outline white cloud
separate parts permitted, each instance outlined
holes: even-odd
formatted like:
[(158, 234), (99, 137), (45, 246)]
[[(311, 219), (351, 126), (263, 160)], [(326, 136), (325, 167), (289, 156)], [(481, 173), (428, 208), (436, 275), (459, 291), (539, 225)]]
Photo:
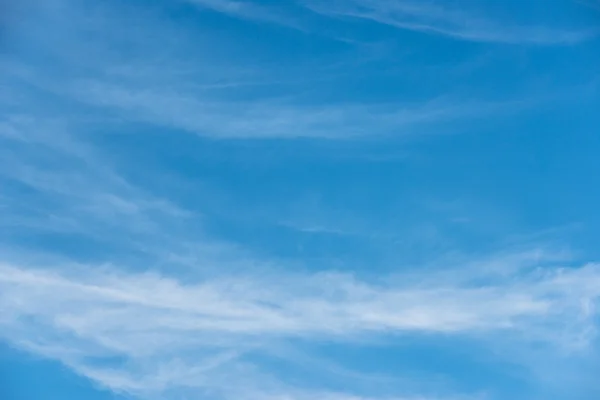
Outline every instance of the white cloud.
[(489, 42), (515, 44), (551, 45), (571, 44), (583, 41), (592, 37), (598, 33), (597, 29), (573, 29), (544, 26), (531, 26), (508, 23), (479, 15), (468, 10), (468, 6), (454, 7), (446, 2), (401, 0), (384, 1), (372, 0), (353, 0), (327, 1), (312, 0), (303, 2), (315, 12), (334, 17), (349, 17), (369, 20), (403, 29), (446, 36), (476, 42)]
[[(70, 35), (52, 44), (51, 54), (60, 66), (57, 77), (53, 68), (39, 69), (19, 59), (3, 66), (11, 81), (6, 87), (24, 99), (15, 107), (44, 114), (49, 112), (39, 99), (51, 97), (59, 104), (78, 108), (77, 117), (68, 112), (68, 119), (93, 119), (99, 124), (116, 120), (149, 123), (212, 138), (332, 138), (339, 139), (369, 136), (404, 135), (448, 129), (448, 124), (496, 115), (506, 115), (526, 109), (540, 100), (526, 96), (519, 100), (503, 99), (485, 99), (442, 93), (426, 99), (383, 102), (375, 100), (370, 102), (334, 100), (323, 104), (318, 95), (311, 95), (312, 102), (302, 97), (308, 85), (294, 86), (290, 89), (278, 86), (278, 82), (300, 80), (313, 76), (317, 79), (324, 69), (319, 59), (301, 68), (269, 62), (251, 61), (236, 53), (243, 53), (238, 44), (221, 39), (213, 32), (192, 32), (190, 27), (175, 26), (147, 10), (135, 14), (128, 8), (121, 10), (103, 6), (92, 12), (69, 1), (60, 1), (69, 12), (69, 20), (60, 21)], [(222, 10), (246, 10), (246, 3), (211, 1), (203, 1), (202, 5)], [(353, 68), (352, 64), (343, 63), (328, 74), (344, 73)], [(49, 29), (56, 29), (57, 22), (44, 20), (39, 23)], [(245, 86), (244, 95), (240, 97), (235, 89)], [(33, 34), (37, 45), (49, 46)], [(213, 48), (226, 48), (224, 52), (214, 52)], [(129, 24), (127, 18), (133, 18), (137, 24)], [(85, 52), (86, 58), (77, 56)], [(125, 56), (119, 50), (126, 49)]]
[(253, 21), (264, 22), (270, 22), (292, 27), (298, 27), (296, 23), (289, 18), (275, 12), (275, 10), (264, 7), (250, 1), (226, 0), (185, 0), (188, 2), (197, 6), (234, 17)]
[(206, 99), (193, 93), (152, 90), (151, 86), (141, 90), (97, 82), (83, 82), (76, 85), (73, 91), (75, 97), (89, 104), (106, 107), (131, 120), (148, 122), (204, 136), (219, 138), (296, 138), (309, 137), (340, 139), (368, 136), (414, 134), (419, 127), (429, 126), (430, 128), (445, 122), (452, 122), (463, 119), (473, 119), (527, 107), (527, 101), (517, 102), (498, 102), (474, 101), (470, 102), (447, 98), (434, 99), (427, 103), (407, 104), (336, 104), (320, 106), (299, 105), (282, 99), (262, 99), (251, 101), (228, 102)]
[[(446, 36), (469, 41), (514, 44), (545, 45), (567, 45), (587, 40), (597, 35), (599, 31), (591, 27), (582, 29), (550, 26), (542, 23), (528, 25), (524, 23), (502, 21), (492, 16), (487, 16), (472, 10), (472, 6), (467, 2), (457, 3), (438, 1), (393, 0), (389, 1), (367, 0), (298, 0), (298, 3), (322, 15), (330, 17), (349, 17), (369, 20), (403, 29)], [(255, 2), (249, 1), (217, 0), (186, 0), (201, 7), (235, 17), (260, 22), (269, 22), (305, 30), (309, 29), (290, 18), (276, 13), (274, 9), (261, 6)], [(592, 7), (598, 7), (591, 1), (581, 0), (580, 3)]]
[[(259, 359), (278, 343), (333, 341), (350, 345), (372, 339), (385, 340), (402, 335), (455, 335), (470, 338), (542, 343), (564, 349), (587, 348), (595, 336), (600, 279), (600, 265), (559, 268), (555, 257), (543, 252), (510, 254), (453, 268), (423, 269), (375, 281), (330, 270), (294, 273), (285, 262), (258, 259), (234, 244), (207, 236), (200, 217), (160, 197), (171, 193), (147, 193), (123, 177), (108, 157), (92, 145), (93, 132), (108, 130), (113, 116), (216, 138), (342, 137), (412, 131), (414, 127), (518, 109), (525, 103), (463, 102), (445, 97), (416, 104), (335, 103), (320, 107), (292, 98), (285, 101), (257, 92), (240, 101), (203, 90), (212, 85), (236, 85), (236, 79), (248, 72), (234, 69), (236, 61), (190, 58), (192, 36), (154, 18), (129, 25), (119, 11), (106, 14), (124, 19), (81, 18), (84, 13), (67, 0), (56, 2), (72, 6), (68, 18), (78, 22), (68, 26), (65, 44), (58, 40), (49, 52), (61, 67), (55, 76), (51, 65), (21, 68), (22, 62), (2, 64), (7, 95), (0, 98), (6, 108), (0, 128), (0, 181), (6, 189), (0, 196), (2, 239), (0, 262), (0, 338), (13, 346), (60, 362), (106, 388), (149, 398), (176, 392), (194, 398), (207, 394), (217, 398), (255, 400), (400, 400), (396, 397), (353, 394), (351, 381), (345, 394), (326, 388), (308, 389), (294, 386)], [(78, 261), (77, 256), (50, 256), (32, 247), (12, 243), (22, 233), (69, 232), (73, 237), (101, 239), (100, 252), (109, 252), (109, 244), (123, 245), (128, 255), (107, 255), (110, 265)], [(210, 0), (196, 0), (197, 5), (244, 18), (269, 20), (269, 16), (248, 3)], [(124, 39), (136, 55), (134, 62), (111, 51)], [(477, 33), (442, 29), (442, 33), (475, 38)], [(268, 84), (272, 68), (256, 74)], [(8, 192), (11, 184), (28, 190)], [(89, 59), (79, 56), (89, 44)], [(329, 229), (318, 224), (306, 230)], [(380, 10), (377, 18), (392, 18)]]
[[(3, 311), (0, 321), (3, 340), (30, 351), (61, 361), (79, 373), (114, 390), (147, 396), (170, 391), (215, 391), (227, 397), (227, 382), (244, 380), (244, 376), (261, 375), (261, 363), (246, 354), (259, 354), (277, 341), (313, 340), (354, 341), (377, 337), (381, 339), (406, 333), (422, 333), (500, 338), (521, 341), (536, 341), (566, 348), (586, 346), (595, 334), (596, 305), (600, 294), (600, 266), (592, 264), (576, 268), (533, 268), (528, 256), (513, 258), (527, 265), (500, 279), (495, 273), (491, 280), (485, 271), (478, 274), (456, 270), (456, 279), (448, 279), (448, 274), (425, 273), (417, 280), (414, 274), (405, 280), (400, 276), (372, 283), (348, 275), (331, 272), (288, 274), (222, 276), (184, 283), (172, 277), (150, 272), (127, 272), (117, 267), (83, 266), (79, 268), (40, 268), (5, 263), (0, 268), (0, 307)], [(256, 393), (268, 391), (257, 377), (253, 389)]]

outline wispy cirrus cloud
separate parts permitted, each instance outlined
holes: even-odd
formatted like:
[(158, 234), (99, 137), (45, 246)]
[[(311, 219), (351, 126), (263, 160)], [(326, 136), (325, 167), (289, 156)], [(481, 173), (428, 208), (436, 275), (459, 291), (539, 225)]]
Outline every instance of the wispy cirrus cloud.
[[(220, 42), (218, 38), (207, 33), (206, 41), (194, 42), (189, 32), (164, 21), (150, 23), (156, 17), (146, 10), (148, 21), (137, 16), (123, 17), (132, 11), (126, 8), (121, 15), (111, 8), (84, 15), (86, 8), (73, 6), (62, 0), (70, 14), (70, 21), (86, 20), (87, 23), (63, 21), (65, 30), (70, 32), (67, 39), (61, 36), (53, 46), (52, 56), (59, 69), (47, 68), (42, 70), (21, 61), (9, 60), (2, 67), (12, 80), (6, 88), (20, 86), (13, 91), (21, 94), (33, 91), (64, 104), (78, 107), (80, 115), (91, 115), (96, 119), (149, 123), (210, 138), (270, 139), (275, 138), (314, 138), (341, 139), (361, 137), (402, 136), (434, 132), (448, 126), (488, 116), (518, 113), (537, 103), (537, 98), (527, 96), (521, 99), (466, 96), (459, 93), (439, 93), (426, 99), (380, 100), (361, 101), (338, 99), (323, 104), (318, 93), (304, 94), (318, 89), (321, 67), (306, 65), (300, 77), (298, 68), (284, 69), (268, 63), (256, 63), (241, 67), (235, 57), (219, 56), (208, 58), (201, 56)], [(210, 1), (200, 4), (222, 11), (241, 12), (246, 9), (246, 3)], [(327, 73), (334, 77), (353, 65), (342, 62), (339, 68)], [(105, 21), (113, 18), (121, 22), (118, 29)], [(134, 27), (127, 27), (128, 18), (140, 20)], [(124, 47), (135, 54), (126, 58), (121, 54)], [(84, 59), (74, 56), (85, 49), (88, 56)], [(52, 26), (58, 22), (49, 19), (44, 24)], [(301, 84), (285, 85), (296, 80)], [(42, 37), (34, 40), (42, 42), (47, 39)]]
[[(262, 202), (265, 211), (241, 222), (253, 237), (277, 224), (311, 235), (367, 237), (386, 215), (361, 224), (379, 204), (356, 197), (365, 208), (349, 207), (336, 219), (325, 207), (320, 219), (318, 206), (303, 213), (284, 203), (295, 196), (276, 197), (291, 186), (301, 186), (305, 193), (315, 190), (306, 173), (294, 175), (294, 169), (325, 171), (323, 165), (303, 164), (287, 169), (288, 158), (248, 174), (257, 160), (280, 151), (284, 147), (238, 147), (241, 163), (233, 167), (219, 144), (277, 143), (299, 143), (296, 138), (331, 139), (323, 152), (339, 152), (345, 138), (377, 137), (385, 147), (390, 136), (433, 133), (484, 117), (513, 114), (536, 103), (535, 95), (516, 100), (458, 91), (419, 89), (403, 83), (389, 93), (351, 85), (354, 52), (332, 54), (324, 68), (324, 51), (296, 57), (295, 51), (314, 45), (304, 37), (289, 39), (291, 56), (280, 59), (281, 44), (248, 43), (246, 30), (233, 39), (202, 24), (205, 13), (175, 20), (161, 8), (111, 2), (55, 0), (21, 26), (16, 46), (2, 54), (0, 151), (0, 339), (10, 345), (60, 363), (106, 389), (140, 398), (190, 398), (268, 400), (428, 400), (487, 399), (474, 389), (431, 384), (430, 375), (410, 386), (400, 370), (389, 367), (385, 391), (360, 359), (353, 367), (318, 346), (340, 344), (351, 350), (382, 344), (392, 350), (402, 341), (455, 338), (478, 346), (494, 362), (504, 357), (519, 365), (522, 349), (543, 349), (547, 360), (569, 358), (574, 364), (597, 350), (600, 267), (541, 249), (513, 250), (446, 262), (439, 248), (427, 247), (428, 262), (408, 266), (394, 259), (394, 273), (372, 274), (378, 260), (356, 258), (354, 244), (331, 252), (341, 259), (354, 258), (352, 268), (341, 269), (330, 259), (293, 258), (260, 251), (203, 206), (213, 194), (203, 186), (205, 178), (221, 185), (236, 202), (213, 201), (232, 221), (242, 213), (237, 209)], [(404, 28), (482, 42), (513, 43), (520, 34), (531, 44), (573, 43), (585, 39), (585, 33), (501, 27), (487, 20), (473, 20), (471, 14), (421, 4), (355, 1), (324, 4), (316, 10), (323, 15), (353, 15)], [(187, 3), (245, 20), (288, 24), (275, 10), (249, 2), (198, 0)], [(428, 239), (409, 227), (413, 222), (399, 217), (380, 229), (379, 246), (411, 248)], [(305, 361), (323, 377), (341, 376), (342, 385), (292, 372)], [(282, 240), (275, 228), (268, 237), (270, 248), (296, 245), (296, 236)], [(351, 189), (372, 195), (361, 170), (354, 172), (364, 186), (349, 178)], [(193, 190), (174, 192), (172, 182), (180, 176), (188, 177)], [(381, 196), (393, 194), (385, 185), (397, 185), (396, 175), (380, 178)], [(266, 170), (275, 170), (286, 183), (268, 186)], [(475, 207), (468, 205), (456, 215), (466, 222)], [(201, 160), (211, 151), (217, 152), (218, 162)], [(407, 215), (413, 208), (399, 206), (389, 210)], [(339, 204), (348, 200), (340, 189), (333, 195)], [(320, 85), (332, 77), (339, 81), (325, 89)], [(337, 221), (356, 214), (356, 224)], [(336, 174), (322, 185), (339, 185)], [(514, 350), (496, 356), (497, 346)], [(170, 148), (172, 135), (183, 139)], [(293, 201), (306, 205), (301, 195)], [(399, 60), (389, 56), (392, 67)]]
[(499, 20), (491, 16), (486, 16), (470, 10), (468, 4), (454, 4), (447, 2), (425, 1), (426, 2), (411, 1), (343, 0), (330, 2), (324, 1), (310, 1), (304, 2), (309, 8), (318, 13), (333, 17), (347, 17), (367, 20), (403, 29), (444, 36), (475, 42), (481, 42), (534, 45), (567, 45), (587, 40), (597, 35), (599, 31), (593, 27), (583, 28), (566, 28), (553, 26), (540, 22), (536, 24), (530, 24)]
[[(380, 341), (412, 333), (455, 335), (477, 338), (481, 336), (520, 342), (530, 341), (569, 348), (587, 348), (595, 336), (596, 307), (600, 294), (600, 268), (593, 264), (575, 268), (563, 268), (531, 263), (531, 258), (526, 255), (512, 257), (514, 272), (501, 279), (486, 272), (462, 274), (459, 268), (451, 280), (448, 274), (398, 277), (370, 282), (348, 275), (325, 271), (314, 274), (285, 274), (225, 276), (184, 283), (173, 277), (154, 273), (123, 272), (123, 267), (39, 267), (4, 263), (0, 269), (1, 307), (4, 311), (0, 319), (3, 339), (16, 346), (64, 363), (79, 373), (115, 391), (147, 396), (163, 393), (195, 393), (210, 392), (232, 399), (227, 381), (246, 382), (250, 398), (267, 399), (271, 390), (282, 390), (283, 382), (257, 379), (265, 372), (260, 356), (280, 340), (292, 345), (296, 340), (361, 341), (378, 337)], [(244, 375), (258, 377), (251, 385)]]
[[(450, 124), (457, 124), (490, 116), (510, 115), (528, 109), (539, 102), (538, 98), (510, 99), (505, 100), (464, 98), (450, 94), (443, 94), (425, 101), (381, 102), (366, 103), (347, 101), (338, 101), (323, 105), (313, 105), (299, 100), (292, 95), (278, 96), (252, 95), (250, 100), (243, 99), (235, 100), (224, 98), (222, 94), (211, 93), (212, 89), (234, 91), (245, 83), (227, 82), (216, 76), (212, 81), (203, 76), (204, 83), (187, 84), (186, 75), (170, 77), (163, 71), (153, 70), (146, 65), (138, 74), (120, 71), (114, 76), (107, 76), (103, 71), (84, 79), (65, 79), (58, 84), (53, 80), (40, 79), (39, 75), (12, 70), (12, 74), (49, 95), (67, 103), (75, 101), (82, 113), (91, 114), (97, 119), (104, 118), (109, 122), (116, 119), (136, 123), (148, 123), (209, 138), (271, 139), (276, 138), (292, 139), (297, 138), (348, 139), (363, 137), (406, 136), (435, 132)], [(192, 80), (200, 70), (188, 77)], [(263, 81), (260, 86), (269, 84)]]
[(178, 92), (127, 89), (121, 86), (90, 82), (83, 82), (73, 90), (81, 101), (108, 109), (137, 121), (154, 123), (208, 137), (257, 139), (266, 138), (308, 138), (349, 139), (358, 137), (390, 135), (396, 136), (414, 134), (428, 127), (433, 129), (440, 124), (479, 118), (490, 114), (510, 113), (517, 109), (527, 107), (527, 102), (472, 102), (440, 98), (427, 103), (405, 104), (379, 104), (371, 105), (344, 103), (322, 106), (300, 105), (281, 99), (268, 99), (246, 102), (228, 102), (205, 100), (201, 97)]
[[(514, 21), (505, 15), (505, 19), (477, 11), (476, 4), (430, 1), (423, 2), (398, 0), (383, 2), (375, 0), (338, 0), (334, 1), (302, 0), (298, 4), (323, 16), (336, 18), (345, 17), (369, 20), (403, 29), (450, 37), (460, 40), (480, 42), (531, 45), (567, 45), (585, 41), (598, 35), (598, 30), (591, 26), (580, 28), (575, 27), (553, 26), (552, 22), (539, 21), (531, 23)], [(309, 23), (300, 24), (286, 16), (276, 13), (274, 9), (262, 6), (256, 2), (248, 1), (213, 0), (187, 0), (192, 4), (234, 17), (259, 22), (269, 22), (310, 31)], [(581, 1), (582, 4), (594, 7), (594, 3)]]
[(264, 22), (277, 24), (298, 29), (303, 29), (298, 22), (286, 15), (282, 14), (271, 8), (262, 6), (255, 2), (249, 1), (227, 0), (184, 0), (188, 3), (204, 9), (210, 10), (237, 18), (258, 22)]

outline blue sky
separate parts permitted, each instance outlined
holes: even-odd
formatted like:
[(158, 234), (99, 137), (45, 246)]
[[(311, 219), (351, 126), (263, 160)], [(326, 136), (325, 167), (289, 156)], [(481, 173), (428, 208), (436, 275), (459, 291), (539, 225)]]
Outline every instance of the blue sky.
[(0, 392), (2, 399), (381, 400), (591, 400), (599, 398), (600, 341), (598, 337), (600, 294), (600, 160), (600, 3), (595, 0), (124, 0), (27, 0), (0, 2)]

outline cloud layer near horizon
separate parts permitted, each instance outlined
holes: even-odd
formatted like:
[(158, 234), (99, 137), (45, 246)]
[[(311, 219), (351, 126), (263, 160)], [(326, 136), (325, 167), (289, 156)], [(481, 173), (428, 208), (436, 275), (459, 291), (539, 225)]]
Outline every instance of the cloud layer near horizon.
[[(500, 276), (483, 262), (475, 262), (471, 268), (460, 268), (449, 274), (447, 270), (418, 275), (381, 278), (372, 283), (344, 274), (324, 271), (316, 274), (273, 274), (265, 276), (228, 276), (183, 283), (174, 278), (154, 273), (124, 272), (116, 266), (79, 266), (64, 270), (46, 267), (42, 269), (4, 264), (0, 270), (2, 339), (18, 347), (62, 362), (102, 385), (119, 392), (153, 396), (168, 392), (183, 393), (195, 388), (227, 396), (227, 380), (243, 381), (248, 368), (258, 374), (267, 372), (258, 357), (278, 341), (293, 343), (299, 340), (368, 342), (374, 339), (388, 341), (405, 334), (437, 334), (466, 336), (474, 340), (483, 338), (520, 343), (537, 342), (546, 346), (581, 351), (595, 341), (596, 308), (600, 294), (600, 268), (593, 264), (575, 268), (549, 267), (544, 259), (526, 252), (506, 258), (504, 271), (513, 270), (509, 275)], [(262, 398), (270, 398), (259, 379), (254, 387), (244, 389)]]

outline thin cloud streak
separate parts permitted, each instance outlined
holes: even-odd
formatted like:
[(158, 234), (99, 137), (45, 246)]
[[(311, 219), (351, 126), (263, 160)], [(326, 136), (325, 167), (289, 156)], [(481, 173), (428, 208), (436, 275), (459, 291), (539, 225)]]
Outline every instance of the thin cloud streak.
[[(164, 187), (136, 182), (99, 142), (112, 134), (115, 119), (128, 127), (126, 134), (136, 135), (135, 147), (146, 139), (139, 125), (188, 133), (214, 139), (315, 138), (342, 139), (368, 135), (411, 134), (456, 121), (514, 112), (530, 105), (532, 101), (465, 101), (442, 96), (417, 103), (406, 101), (384, 104), (373, 101), (348, 103), (308, 101), (294, 97), (282, 100), (267, 89), (274, 67), (235, 68), (244, 64), (234, 57), (211, 60), (209, 47), (196, 48), (195, 35), (154, 15), (130, 24), (117, 7), (106, 15), (122, 18), (74, 18), (87, 15), (74, 1), (57, 1), (74, 8), (72, 32), (83, 33), (90, 26), (95, 42), (73, 33), (55, 41), (49, 65), (38, 67), (14, 60), (3, 65), (5, 87), (11, 94), (0, 99), (7, 106), (0, 127), (0, 183), (8, 190), (0, 196), (2, 239), (0, 262), (0, 339), (18, 348), (62, 363), (75, 372), (111, 390), (145, 398), (210, 398), (232, 400), (432, 400), (448, 396), (381, 396), (373, 387), (366, 397), (353, 393), (353, 382), (348, 382), (347, 393), (285, 381), (284, 372), (265, 361), (282, 343), (289, 347), (327, 342), (361, 346), (376, 341), (393, 345), (397, 337), (458, 337), (487, 344), (500, 342), (547, 349), (551, 359), (555, 348), (573, 352), (595, 350), (600, 291), (600, 264), (569, 266), (568, 258), (542, 251), (497, 254), (447, 268), (410, 266), (405, 273), (371, 280), (361, 276), (336, 272), (327, 261), (322, 271), (309, 260), (283, 261), (256, 256), (223, 233), (211, 234), (202, 218), (202, 202), (192, 197), (188, 203)], [(195, 0), (196, 5), (243, 19), (270, 21), (271, 14), (250, 4), (223, 0)], [(249, 76), (265, 86), (239, 97), (236, 93), (207, 91), (202, 88), (246, 82)], [(455, 18), (437, 29), (443, 34), (475, 36), (490, 41), (505, 41), (473, 31), (454, 30)], [(73, 239), (93, 244), (82, 252), (60, 249), (60, 244)], [(144, 164), (146, 178), (157, 180), (151, 165)], [(424, 14), (414, 13), (426, 26), (435, 27)], [(280, 78), (298, 78), (281, 67)], [(304, 230), (328, 230), (327, 225), (319, 224)], [(44, 39), (31, 48), (47, 48)], [(137, 58), (132, 62), (128, 56), (132, 48)], [(86, 60), (79, 56), (90, 45)], [(37, 240), (38, 235), (60, 242)], [(134, 157), (123, 164), (141, 162)], [(194, 184), (202, 186), (200, 173)], [(291, 272), (309, 267), (311, 272)], [(46, 27), (37, 33), (45, 37)]]
[(434, 2), (392, 1), (385, 2), (373, 0), (347, 0), (332, 2), (310, 0), (304, 3), (307, 7), (317, 13), (331, 17), (346, 17), (369, 20), (402, 29), (450, 37), (467, 41), (512, 44), (539, 45), (566, 45), (573, 44), (587, 40), (599, 34), (597, 29), (571, 29), (541, 26), (510, 25), (470, 13), (461, 9), (454, 9)]
[[(4, 263), (0, 268), (0, 307), (3, 311), (0, 321), (3, 340), (29, 351), (61, 361), (79, 373), (116, 391), (157, 393), (173, 390), (190, 390), (190, 386), (201, 385), (193, 390), (224, 390), (208, 385), (213, 372), (218, 375), (240, 368), (260, 371), (262, 365), (245, 354), (260, 354), (262, 347), (279, 340), (291, 341), (299, 339), (356, 340), (408, 333), (424, 333), (511, 338), (518, 341), (540, 341), (568, 348), (585, 348), (595, 337), (596, 304), (600, 295), (600, 266), (592, 264), (576, 268), (520, 269), (500, 280), (496, 275), (486, 283), (486, 275), (472, 276), (472, 269), (463, 281), (448, 281), (445, 274), (436, 279), (435, 273), (405, 281), (398, 277), (386, 282), (370, 283), (348, 275), (325, 271), (313, 274), (273, 275), (260, 278), (253, 276), (223, 276), (185, 284), (174, 278), (156, 273), (124, 272), (122, 267), (38, 268)], [(179, 363), (179, 374), (173, 367)]]
[(216, 139), (266, 139), (279, 138), (288, 139), (303, 138), (348, 139), (363, 137), (406, 136), (421, 134), (434, 134), (451, 124), (489, 117), (513, 114), (527, 110), (543, 100), (531, 97), (516, 100), (464, 99), (459, 96), (443, 95), (422, 101), (354, 103), (335, 102), (323, 105), (300, 104), (294, 96), (280, 97), (254, 95), (251, 100), (226, 100), (177, 80), (160, 83), (162, 75), (151, 75), (116, 80), (106, 77), (66, 80), (59, 85), (50, 80), (28, 77), (23, 78), (25, 82), (52, 96), (57, 96), (63, 101), (78, 104), (83, 115), (90, 114), (100, 123), (116, 120), (138, 123), (146, 123)]
[[(56, 57), (63, 66), (60, 71), (85, 71), (84, 75), (73, 72), (59, 78), (21, 62), (9, 63), (4, 67), (12, 82), (6, 86), (21, 96), (33, 89), (62, 103), (80, 108), (79, 116), (92, 115), (98, 123), (116, 120), (147, 123), (217, 139), (325, 138), (330, 139), (428, 134), (447, 128), (449, 123), (458, 123), (486, 117), (517, 113), (540, 101), (529, 96), (520, 99), (466, 98), (459, 94), (440, 93), (428, 99), (393, 101), (345, 102), (341, 100), (316, 105), (300, 99), (296, 93), (277, 96), (264, 89), (277, 86), (277, 81), (298, 79), (297, 71), (290, 76), (275, 66), (255, 65), (244, 70), (233, 60), (212, 60), (193, 56), (198, 50), (208, 52), (208, 46), (194, 43), (188, 31), (163, 23), (150, 24), (150, 16), (134, 30), (121, 26), (114, 35), (128, 38), (128, 43), (140, 57), (131, 61), (102, 48), (117, 48), (113, 37), (104, 33), (112, 29), (100, 18), (91, 18), (89, 29), (100, 32), (90, 44), (73, 38), (73, 43), (57, 43)], [(252, 82), (262, 82), (242, 99), (235, 99), (235, 93), (228, 90), (247, 83), (249, 75)], [(229, 6), (230, 2), (208, 1), (205, 5), (221, 10), (244, 10), (245, 6)], [(84, 60), (74, 56), (69, 49), (87, 52), (90, 58)], [(85, 34), (84, 28), (75, 24), (69, 29)], [(24, 105), (30, 110), (35, 107), (25, 96)], [(211, 91), (216, 87), (225, 88), (221, 94)], [(74, 5), (74, 16), (82, 13)], [(156, 41), (148, 41), (145, 37), (157, 37)], [(70, 111), (64, 118), (74, 119)], [(316, 77), (323, 71), (313, 71)]]
[(184, 0), (189, 3), (198, 7), (237, 18), (257, 22), (266, 22), (300, 30), (306, 29), (296, 21), (271, 9), (249, 1), (225, 0)]
[(404, 135), (414, 134), (427, 126), (431, 128), (441, 123), (480, 118), (492, 114), (511, 113), (529, 106), (527, 100), (512, 102), (461, 101), (441, 98), (418, 104), (336, 104), (324, 106), (303, 106), (275, 99), (261, 99), (254, 101), (224, 102), (207, 99), (190, 94), (148, 89), (139, 90), (98, 82), (83, 82), (75, 86), (72, 94), (82, 102), (109, 109), (133, 121), (148, 122), (217, 139), (228, 138), (260, 139), (277, 138), (316, 138), (341, 139), (367, 136)]

